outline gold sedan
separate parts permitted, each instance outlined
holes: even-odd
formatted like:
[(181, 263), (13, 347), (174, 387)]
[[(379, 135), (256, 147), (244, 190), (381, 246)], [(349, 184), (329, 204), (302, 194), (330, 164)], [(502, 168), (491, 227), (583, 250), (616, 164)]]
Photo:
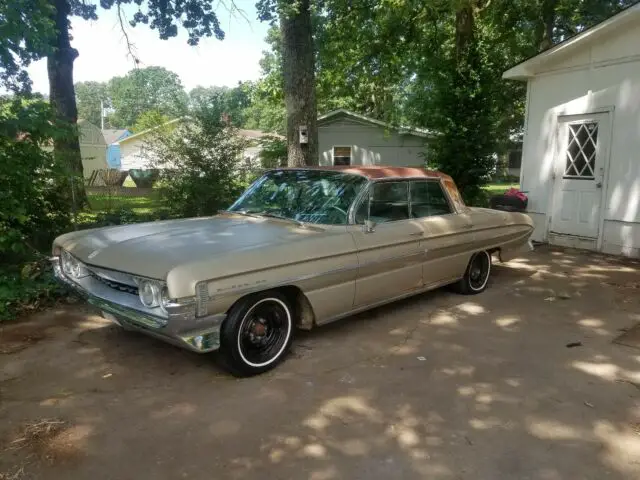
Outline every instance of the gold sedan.
[(64, 234), (54, 241), (52, 258), (57, 277), (80, 293), (106, 317), (125, 329), (138, 331), (200, 353), (220, 350), (221, 358), (232, 373), (243, 376), (259, 374), (275, 367), (287, 354), (296, 328), (309, 329), (376, 306), (452, 283), (463, 294), (478, 294), (487, 287), (494, 252), (504, 261), (532, 248), (529, 238), (534, 226), (527, 214), (466, 207), (449, 175), (417, 168), (377, 167), (319, 167), (271, 170), (263, 175), (227, 210), (216, 216), (101, 228)]

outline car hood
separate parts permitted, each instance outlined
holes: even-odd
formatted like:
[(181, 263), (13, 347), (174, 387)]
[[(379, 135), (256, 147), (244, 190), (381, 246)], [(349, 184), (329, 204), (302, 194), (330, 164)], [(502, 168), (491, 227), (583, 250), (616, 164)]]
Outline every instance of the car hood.
[(239, 252), (292, 241), (322, 232), (321, 228), (306, 226), (302, 227), (293, 222), (226, 214), (212, 217), (155, 222), (103, 228), (68, 233), (57, 238), (53, 246), (64, 248), (86, 264), (163, 280), (174, 267), (220, 256), (230, 252)]

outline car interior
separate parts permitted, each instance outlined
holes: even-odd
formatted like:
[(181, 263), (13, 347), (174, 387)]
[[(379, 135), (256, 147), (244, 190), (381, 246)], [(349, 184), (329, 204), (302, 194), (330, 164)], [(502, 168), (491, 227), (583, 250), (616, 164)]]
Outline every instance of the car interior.
[[(415, 182), (383, 182), (373, 185), (373, 190), (370, 198), (369, 219), (376, 223), (383, 223), (414, 218), (420, 218), (448, 214), (453, 211), (438, 181), (417, 181)], [(356, 214), (356, 223), (363, 223), (367, 216), (367, 202), (363, 202)], [(409, 183), (411, 190), (411, 216), (410, 218), (407, 187)]]

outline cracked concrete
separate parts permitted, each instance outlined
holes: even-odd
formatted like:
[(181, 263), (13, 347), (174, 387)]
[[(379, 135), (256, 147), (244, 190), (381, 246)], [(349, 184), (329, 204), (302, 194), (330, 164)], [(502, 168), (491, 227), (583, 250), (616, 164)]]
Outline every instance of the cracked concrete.
[[(274, 371), (260, 377), (237, 380), (218, 369), (214, 356), (199, 356), (132, 333), (123, 332), (79, 306), (55, 309), (0, 328), (0, 376), (0, 476), (23, 469), (23, 478), (64, 479), (190, 478), (199, 479), (414, 479), (640, 479), (640, 350), (611, 343), (618, 334), (640, 321), (639, 263), (575, 251), (541, 248), (529, 256), (495, 268), (489, 289), (479, 296), (462, 297), (443, 289), (355, 316), (311, 332), (299, 332), (291, 357)], [(60, 419), (66, 426), (53, 436), (19, 452), (8, 448), (26, 424), (41, 419)]]

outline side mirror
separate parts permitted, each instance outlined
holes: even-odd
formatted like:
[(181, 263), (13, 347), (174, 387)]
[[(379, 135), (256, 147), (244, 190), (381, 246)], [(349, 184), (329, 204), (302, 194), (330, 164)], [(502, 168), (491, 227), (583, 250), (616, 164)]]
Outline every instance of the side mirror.
[(368, 219), (364, 221), (364, 224), (363, 229), (364, 233), (372, 233), (375, 231), (376, 223), (373, 221)]

